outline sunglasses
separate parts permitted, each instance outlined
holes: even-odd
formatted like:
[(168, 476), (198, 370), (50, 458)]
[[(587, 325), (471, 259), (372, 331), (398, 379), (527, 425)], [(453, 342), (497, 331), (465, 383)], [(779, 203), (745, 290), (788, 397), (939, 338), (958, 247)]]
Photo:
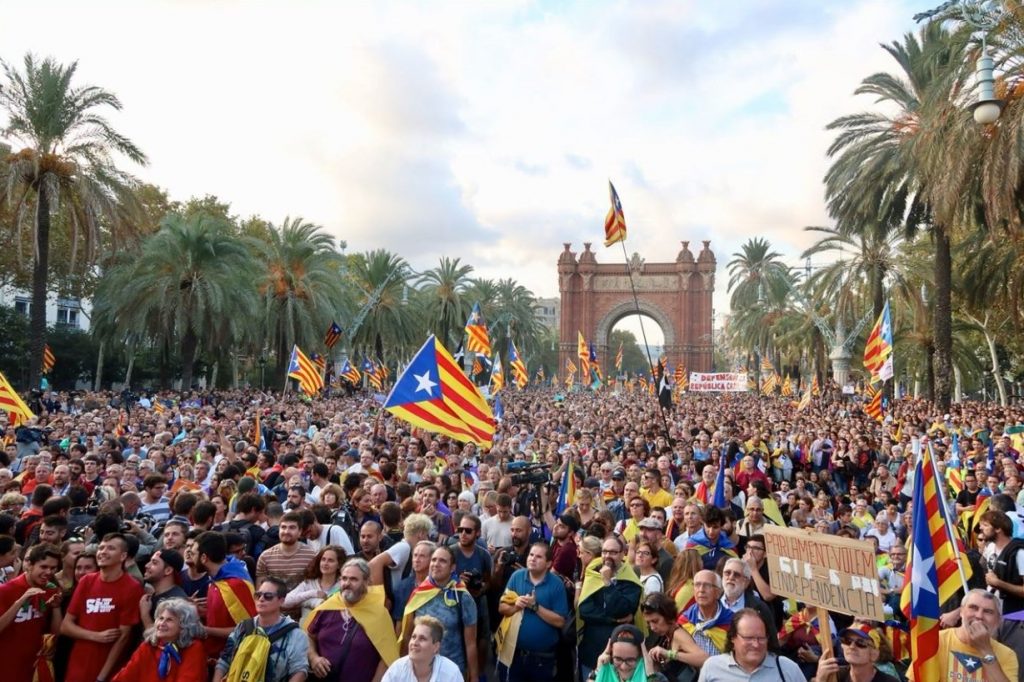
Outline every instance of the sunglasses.
[(860, 638), (841, 638), (841, 643), (846, 646), (853, 646), (862, 649), (866, 649), (870, 647), (870, 645), (867, 640)]
[(461, 527), (457, 529), (457, 532), (461, 534), (464, 533), (473, 533), (477, 530), (473, 528), (465, 528)]
[(255, 591), (254, 594), (254, 598), (258, 601), (266, 600), (269, 601), (278, 598), (279, 596), (277, 592), (267, 592)]

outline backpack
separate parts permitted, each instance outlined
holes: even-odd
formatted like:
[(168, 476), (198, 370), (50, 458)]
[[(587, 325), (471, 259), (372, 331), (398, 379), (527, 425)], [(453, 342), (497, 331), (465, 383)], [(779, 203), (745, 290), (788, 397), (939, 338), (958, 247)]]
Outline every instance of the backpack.
[(272, 644), (280, 640), (299, 627), (297, 623), (291, 622), (287, 623), (268, 637), (265, 631), (256, 625), (256, 618), (250, 618), (241, 623), (241, 635), (225, 680), (227, 682), (262, 682), (266, 679), (267, 667)]

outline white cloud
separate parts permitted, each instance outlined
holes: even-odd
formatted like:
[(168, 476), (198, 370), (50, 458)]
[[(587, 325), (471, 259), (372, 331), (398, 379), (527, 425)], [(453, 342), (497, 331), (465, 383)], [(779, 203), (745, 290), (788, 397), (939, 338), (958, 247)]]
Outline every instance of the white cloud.
[(0, 29), (3, 59), (18, 62), (25, 51), (80, 62), (80, 79), (115, 91), (126, 105), (115, 123), (148, 153), (153, 163), (139, 175), (170, 190), (175, 198), (214, 193), (243, 215), (258, 213), (275, 222), (292, 213), (323, 224), (357, 251), (383, 247), (402, 253), (417, 268), (431, 267), (440, 255), (460, 256), (483, 276), (514, 276), (541, 296), (558, 294), (554, 265), (563, 242), (592, 241), (602, 262), (621, 258), (600, 246), (609, 177), (616, 181), (631, 232), (627, 247), (651, 261), (674, 257), (681, 240), (711, 239), (719, 261), (717, 310), (727, 309), (724, 266), (748, 237), (765, 236), (796, 265), (798, 253), (813, 241), (801, 227), (826, 222), (821, 179), (827, 166), (828, 120), (872, 104), (851, 95), (861, 78), (894, 65), (878, 46), (914, 29), (911, 16), (936, 0), (750, 0), (730, 4), (675, 0), (635, 2), (338, 3), (330, 2), (40, 2), (7, 6)]

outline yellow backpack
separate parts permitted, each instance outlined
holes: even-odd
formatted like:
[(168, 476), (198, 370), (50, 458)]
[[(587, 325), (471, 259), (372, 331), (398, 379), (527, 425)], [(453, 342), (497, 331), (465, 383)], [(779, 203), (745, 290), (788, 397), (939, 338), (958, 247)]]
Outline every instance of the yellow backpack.
[(241, 626), (241, 637), (230, 666), (226, 678), (226, 682), (264, 682), (272, 644), (283, 638), (293, 630), (298, 628), (298, 624), (294, 622), (289, 622), (275, 631), (268, 637), (265, 630), (256, 624), (256, 618), (244, 620)]

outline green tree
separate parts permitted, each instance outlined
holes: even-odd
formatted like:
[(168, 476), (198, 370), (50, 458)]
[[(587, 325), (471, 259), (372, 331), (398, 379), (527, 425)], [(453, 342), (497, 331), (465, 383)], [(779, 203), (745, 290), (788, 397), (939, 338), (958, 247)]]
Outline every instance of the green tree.
[(438, 267), (425, 271), (419, 278), (418, 283), (424, 296), (426, 318), (429, 329), (434, 332), (446, 348), (453, 348), (458, 345), (453, 338), (456, 332), (461, 336), (472, 306), (463, 295), (470, 283), (469, 276), (473, 270), (472, 265), (462, 265), (459, 258), (441, 257)]
[(606, 374), (613, 375), (617, 373), (615, 367), (615, 358), (621, 343), (623, 350), (622, 372), (628, 372), (632, 374), (643, 373), (649, 373), (649, 364), (643, 350), (639, 345), (634, 334), (630, 330), (614, 329), (609, 336), (609, 359)]
[[(65, 66), (47, 58), (40, 62), (30, 54), (24, 57), (24, 71), (2, 61), (6, 82), (0, 89), (0, 106), (9, 118), (2, 137), (24, 147), (8, 159), (3, 182), (19, 223), (17, 230), (32, 247), (33, 269), (31, 288), (29, 383), (38, 386), (43, 348), (46, 342), (46, 301), (49, 283), (51, 232), (54, 226), (70, 235), (72, 265), (77, 263), (81, 249), (87, 262), (96, 259), (103, 236), (115, 241), (135, 230), (124, 209), (131, 205), (134, 180), (114, 164), (115, 153), (143, 166), (147, 161), (143, 152), (96, 111), (105, 108), (120, 110), (122, 104), (113, 93), (94, 86), (73, 85), (77, 62)], [(33, 225), (22, 233), (23, 207), (32, 200), (35, 204)], [(52, 219), (57, 207), (63, 207), (61, 221), (55, 224)]]
[(379, 359), (385, 359), (385, 352), (392, 358), (404, 357), (424, 340), (415, 305), (410, 305), (410, 297), (415, 295), (409, 284), (412, 277), (412, 271), (405, 259), (387, 250), (380, 249), (353, 256), (349, 261), (350, 284), (353, 288), (356, 313), (351, 325), (358, 325), (354, 330), (350, 328), (349, 332), (354, 351), (358, 350)]

